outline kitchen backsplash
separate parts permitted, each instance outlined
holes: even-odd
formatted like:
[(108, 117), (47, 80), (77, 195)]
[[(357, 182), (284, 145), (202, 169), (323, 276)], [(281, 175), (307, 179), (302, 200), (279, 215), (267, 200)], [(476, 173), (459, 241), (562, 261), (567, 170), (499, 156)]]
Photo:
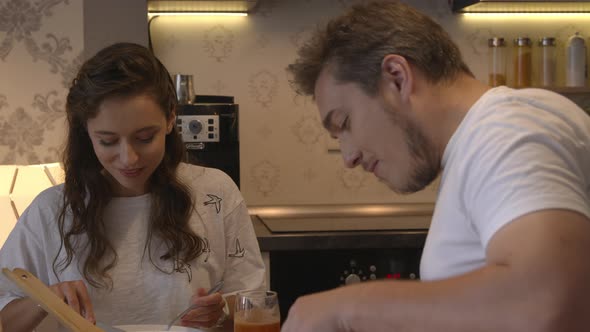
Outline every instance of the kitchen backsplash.
[[(311, 100), (296, 95), (289, 85), (285, 67), (295, 59), (296, 49), (308, 38), (315, 27), (357, 1), (347, 0), (260, 0), (258, 9), (247, 17), (156, 17), (151, 23), (151, 35), (154, 51), (172, 73), (193, 74), (196, 94), (232, 95), (240, 105), (241, 189), (249, 205), (376, 203), (401, 202), (430, 202), (434, 200), (436, 187), (432, 186), (422, 192), (408, 196), (398, 196), (361, 169), (345, 169), (339, 153), (327, 152), (336, 145), (323, 130), (315, 106)], [(0, 25), (0, 39), (9, 45), (0, 48), (0, 164), (28, 164), (57, 161), (63, 135), (63, 110), (67, 91), (65, 87), (79, 61), (83, 48), (81, 30), (82, 9), (80, 1), (0, 0), (0, 18), (23, 12), (28, 19), (24, 21), (13, 19)], [(553, 17), (529, 20), (516, 17), (475, 18), (452, 14), (445, 0), (415, 0), (406, 2), (429, 14), (447, 30), (459, 45), (469, 66), (479, 79), (487, 80), (487, 38), (500, 35), (510, 41), (517, 36), (528, 36), (535, 40), (544, 36), (556, 36), (560, 50), (558, 65), (563, 66), (563, 45), (569, 35), (579, 30), (585, 37), (590, 37), (590, 16), (575, 18)], [(588, 98), (579, 96), (577, 102), (589, 106)], [(563, 72), (558, 70), (558, 80), (563, 81)]]

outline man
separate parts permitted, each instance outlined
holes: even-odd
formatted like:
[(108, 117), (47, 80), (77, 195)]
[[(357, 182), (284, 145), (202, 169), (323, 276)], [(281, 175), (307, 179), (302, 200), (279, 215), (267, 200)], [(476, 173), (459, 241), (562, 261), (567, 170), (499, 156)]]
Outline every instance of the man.
[(410, 193), (423, 189), (441, 173), (440, 189), (421, 263), (421, 281), (380, 281), (368, 282), (301, 297), (293, 305), (283, 326), (283, 332), (336, 331), (437, 331), (448, 332), (501, 331), (552, 332), (587, 331), (590, 325), (590, 264), (587, 257), (590, 250), (590, 117), (568, 99), (552, 92), (535, 89), (516, 90), (505, 87), (491, 88), (475, 79), (463, 61), (458, 49), (441, 27), (426, 16), (399, 2), (381, 2), (356, 6), (347, 14), (332, 21), (299, 50), (299, 59), (288, 68), (300, 93), (314, 96), (325, 128), (339, 141), (346, 167), (361, 166), (397, 192)]

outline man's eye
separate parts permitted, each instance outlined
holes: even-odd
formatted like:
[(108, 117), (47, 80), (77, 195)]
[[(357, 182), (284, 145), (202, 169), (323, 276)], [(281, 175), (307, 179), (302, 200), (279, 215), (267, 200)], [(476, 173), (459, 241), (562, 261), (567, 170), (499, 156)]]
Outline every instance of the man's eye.
[(342, 122), (340, 126), (341, 129), (347, 129), (349, 125), (349, 117), (347, 116)]

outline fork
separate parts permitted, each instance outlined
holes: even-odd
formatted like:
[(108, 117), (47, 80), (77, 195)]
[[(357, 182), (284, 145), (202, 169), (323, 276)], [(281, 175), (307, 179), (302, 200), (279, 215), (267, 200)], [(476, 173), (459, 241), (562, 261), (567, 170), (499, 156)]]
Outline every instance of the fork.
[[(166, 331), (169, 331), (172, 326), (177, 320), (196, 307), (197, 306), (191, 305), (190, 306), (177, 315), (167, 326)], [(219, 291), (223, 286), (224, 282), (223, 279), (218, 282), (208, 291), (206, 295), (210, 295), (214, 293)]]

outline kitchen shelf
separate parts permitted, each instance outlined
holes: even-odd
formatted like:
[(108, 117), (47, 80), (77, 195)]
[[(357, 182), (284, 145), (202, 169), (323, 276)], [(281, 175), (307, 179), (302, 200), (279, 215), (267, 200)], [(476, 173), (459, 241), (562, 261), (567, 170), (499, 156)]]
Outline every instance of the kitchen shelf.
[(257, 6), (258, 0), (147, 0), (148, 12), (153, 14), (156, 13), (216, 13), (225, 13), (229, 12), (246, 13), (250, 12)]
[(533, 88), (544, 89), (552, 91), (557, 93), (569, 95), (579, 95), (590, 94), (590, 87), (575, 87), (557, 86), (551, 87), (541, 86), (519, 87), (515, 87), (511, 85), (507, 85), (508, 87), (516, 89), (527, 88)]
[(555, 92), (558, 93), (566, 95), (575, 95), (586, 94), (590, 94), (590, 87), (541, 87), (539, 88), (544, 88)]
[[(569, 87), (563, 86), (549, 87), (533, 86), (530, 88), (537, 88), (549, 90), (560, 94), (571, 100), (584, 110), (584, 111), (590, 115), (590, 87)], [(508, 87), (515, 88), (510, 86)]]

